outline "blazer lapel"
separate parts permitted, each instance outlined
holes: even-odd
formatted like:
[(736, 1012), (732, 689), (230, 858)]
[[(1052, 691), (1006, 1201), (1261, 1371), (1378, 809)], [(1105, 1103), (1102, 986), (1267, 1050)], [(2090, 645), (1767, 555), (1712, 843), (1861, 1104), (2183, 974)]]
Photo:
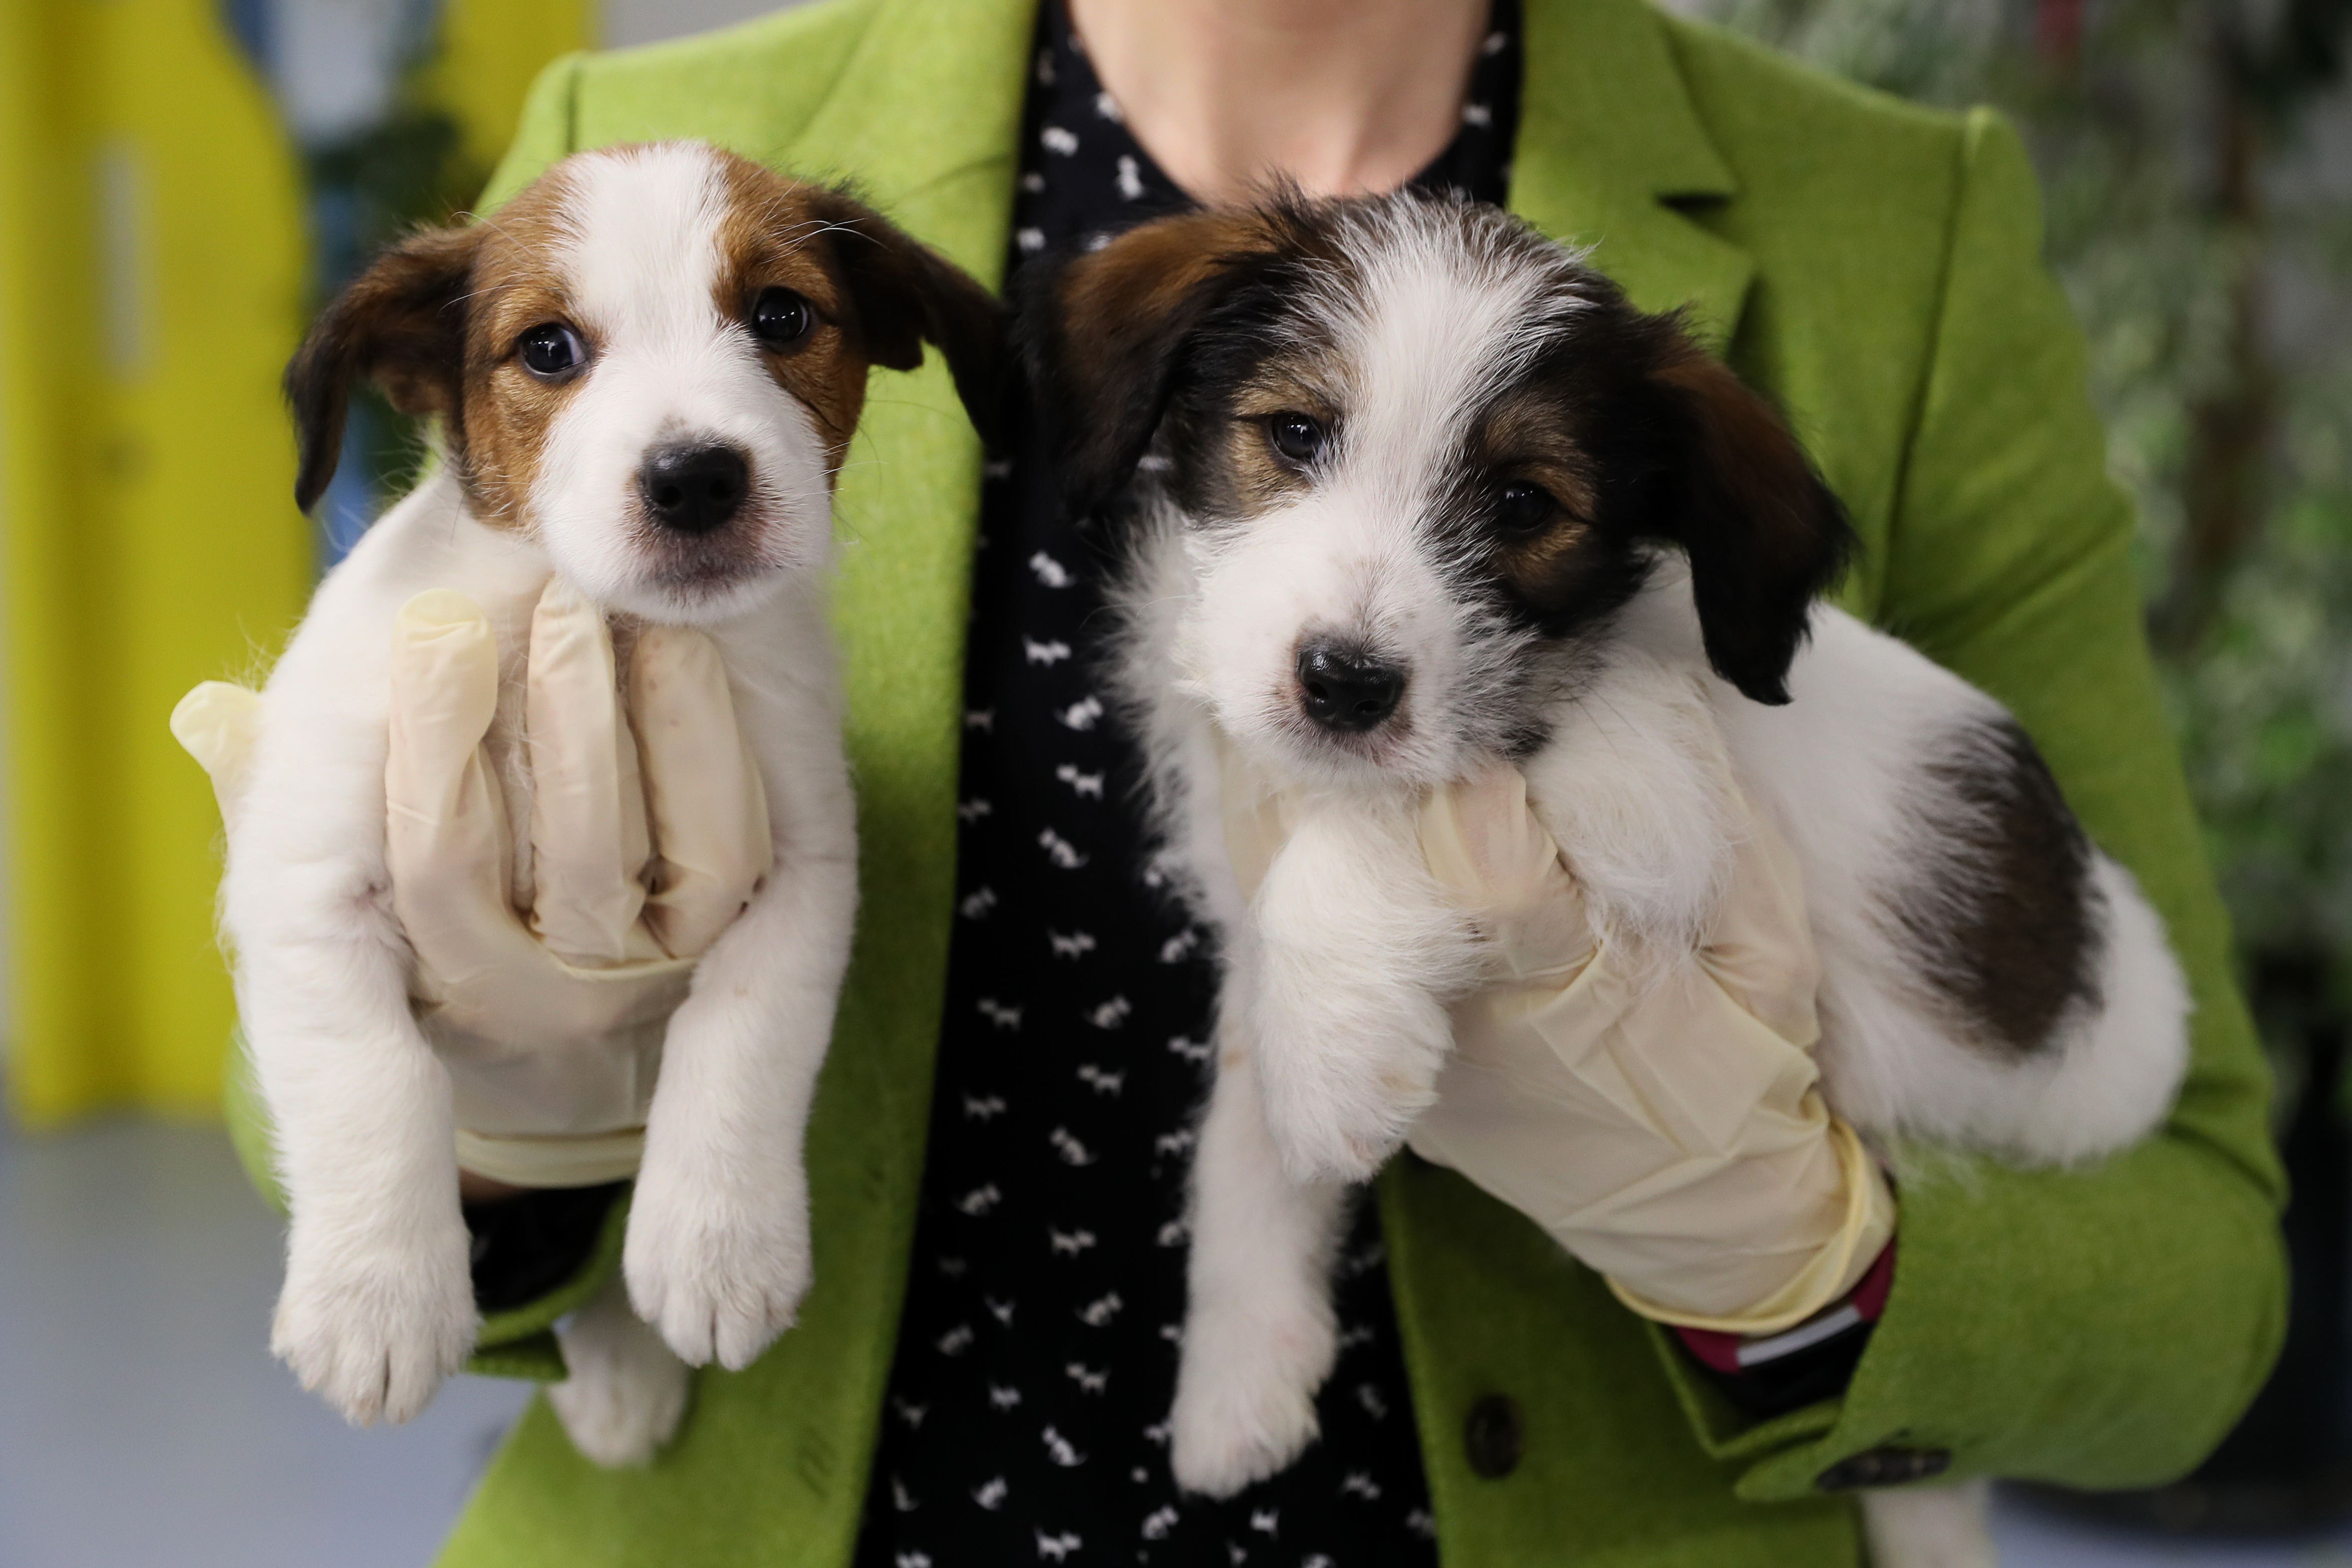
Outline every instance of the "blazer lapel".
[(879, 0), (875, 16), (831, 90), (782, 154), (787, 168), (846, 176), (899, 223), (992, 287), (1002, 282), (1011, 208), (1011, 189), (1034, 28), (1036, 0)]
[[(840, 563), (834, 601), (847, 705), (846, 740), (858, 789), (862, 905), (857, 945), (808, 1149), (824, 1241), (837, 1247), (835, 1281), (889, 1322), (903, 1283), (927, 1127), (953, 899), (965, 639), (982, 452), (936, 351), (919, 373), (878, 372), (837, 488), (835, 509)], [(1002, 281), (1035, 0), (877, 0), (872, 20), (816, 111), (777, 150), (775, 162), (804, 176), (845, 178), (891, 218), (992, 287)], [(887, 1333), (875, 1353), (887, 1371)]]
[(1735, 198), (1737, 182), (1699, 120), (1660, 16), (1643, 0), (1526, 0), (1526, 74), (1510, 193), (1512, 209), (1557, 240), (1591, 247), (1592, 263), (1625, 288), (1638, 307), (1654, 311), (1689, 306), (1700, 338), (1719, 354), (1736, 333), (1754, 269), (1745, 251), (1703, 228), (1682, 210)]

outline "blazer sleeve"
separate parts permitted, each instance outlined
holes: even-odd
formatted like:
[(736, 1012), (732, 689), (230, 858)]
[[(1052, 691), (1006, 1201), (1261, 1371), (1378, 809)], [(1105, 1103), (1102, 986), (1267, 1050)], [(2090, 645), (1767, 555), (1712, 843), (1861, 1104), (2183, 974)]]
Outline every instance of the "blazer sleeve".
[(2267, 1375), (2284, 1330), (2285, 1272), (2276, 1217), (2284, 1184), (2267, 1134), (2268, 1071), (2231, 973), (2227, 923), (2204, 855), (2143, 632), (2130, 503), (2105, 471), (2104, 431), (2086, 393), (2084, 345), (2062, 292), (2042, 263), (2038, 188), (2019, 137), (2000, 118), (1980, 110), (1967, 119), (1940, 311), (1885, 562), (1881, 622), (2007, 703), (2036, 740), (2092, 838), (2135, 875), (2164, 919), (2194, 994), (2193, 1064), (2168, 1123), (2141, 1145), (2087, 1169), (2023, 1171), (1986, 1161), (1921, 1158), (1903, 1184), (1893, 1294), (1841, 1402), (1759, 1426), (1744, 1422), (1677, 1361), (1673, 1375), (1710, 1452), (1740, 1461), (1738, 1492), (1759, 1501), (1929, 1474), (1948, 1455), (1950, 1474), (2018, 1476), (2094, 1489), (2160, 1484), (2193, 1468), (2225, 1435)]

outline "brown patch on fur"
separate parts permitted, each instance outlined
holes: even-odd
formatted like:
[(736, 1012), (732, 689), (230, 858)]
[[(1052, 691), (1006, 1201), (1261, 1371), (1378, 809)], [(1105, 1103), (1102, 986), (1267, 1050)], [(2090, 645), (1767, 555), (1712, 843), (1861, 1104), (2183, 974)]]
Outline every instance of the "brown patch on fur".
[(1580, 442), (1559, 401), (1539, 386), (1522, 386), (1507, 394), (1486, 413), (1476, 436), (1484, 460), (1490, 468), (1510, 472), (1545, 488), (1559, 502), (1570, 522), (1589, 523), (1598, 502), (1592, 478), (1594, 460)]
[(1565, 510), (1550, 526), (1524, 539), (1506, 542), (1500, 552), (1501, 568), (1513, 591), (1540, 613), (1566, 609), (1588, 579), (1606, 547), (1591, 527)]
[[(572, 186), (569, 159), (519, 193), (490, 222), (421, 233), (384, 254), (324, 312), (289, 370), (288, 389), (300, 425), (304, 462), (297, 497), (307, 508), (332, 476), (351, 380), (372, 376), (404, 413), (441, 415), (454, 468), (483, 521), (520, 528), (550, 427), (574, 390), (588, 381), (603, 346), (569, 296), (561, 264)], [(836, 469), (863, 412), (868, 368), (915, 369), (927, 340), (940, 346), (973, 420), (989, 434), (999, 422), (1006, 364), (1002, 306), (974, 281), (860, 204), (833, 190), (794, 183), (748, 161), (711, 149), (726, 205), (717, 237), (722, 260), (712, 302), (722, 319), (745, 323), (761, 288), (785, 286), (808, 298), (819, 321), (799, 342), (763, 355), (773, 379), (811, 411)], [(530, 374), (520, 362), (520, 340), (532, 327), (557, 322), (577, 332), (591, 355), (588, 373), (550, 382)], [(633, 151), (626, 147), (575, 155), (586, 159)]]
[(1211, 209), (1170, 217), (1133, 228), (1101, 248), (1073, 260), (1059, 277), (1059, 296), (1069, 342), (1087, 349), (1086, 360), (1073, 367), (1079, 377), (1097, 376), (1134, 355), (1151, 352), (1150, 340), (1163, 335), (1167, 319), (1186, 314), (1201, 287), (1238, 256), (1272, 247), (1276, 239), (1264, 214), (1247, 210)]
[(1212, 486), (1203, 511), (1223, 517), (1241, 518), (1260, 515), (1301, 496), (1310, 487), (1307, 476), (1275, 455), (1263, 417), (1235, 419), (1222, 433), (1223, 452), (1213, 471), (1202, 476)]
[(484, 235), (467, 301), (466, 343), (461, 401), (457, 411), (441, 410), (456, 468), (476, 517), (494, 526), (520, 529), (527, 525), (526, 500), (534, 483), (550, 427), (587, 376), (550, 382), (530, 373), (520, 362), (519, 340), (532, 328), (550, 323), (567, 325), (578, 333), (593, 361), (604, 346), (580, 316), (556, 259), (565, 236), (566, 207), (572, 192), (567, 171), (561, 164), (509, 201), (493, 223), (475, 225)]
[(1513, 390), (1486, 413), (1474, 436), (1480, 465), (1494, 477), (1496, 488), (1517, 482), (1538, 486), (1553, 497), (1559, 507), (1547, 526), (1527, 536), (1503, 538), (1498, 549), (1499, 567), (1515, 593), (1541, 613), (1564, 609), (1587, 582), (1607, 546), (1593, 523), (1598, 499), (1593, 476), (1597, 462), (1577, 437), (1571, 423), (1572, 405), (1538, 382)]
[(1309, 417), (1331, 430), (1339, 417), (1339, 400), (1331, 391), (1330, 367), (1308, 350), (1278, 355), (1265, 363), (1235, 397), (1227, 421), (1211, 436), (1223, 446), (1222, 460), (1211, 479), (1216, 494), (1201, 497), (1216, 515), (1235, 517), (1254, 516), (1297, 498), (1311, 486), (1308, 476), (1276, 453), (1270, 435), (1270, 423), (1278, 414), (1294, 413)]
[(1722, 362), (1695, 350), (1685, 357), (1660, 368), (1655, 380), (1686, 396), (1702, 413), (1702, 457), (1737, 510), (1750, 519), (1756, 568), (1781, 576), (1808, 570), (1818, 548), (1817, 520), (1805, 504), (1814, 480), (1805, 455), (1775, 410)]
[(968, 276), (845, 193), (793, 181), (733, 153), (716, 153), (729, 209), (718, 235), (722, 263), (713, 301), (724, 318), (747, 323), (761, 291), (772, 286), (791, 288), (810, 300), (819, 321), (803, 340), (763, 353), (772, 377), (810, 409), (828, 444), (828, 461), (837, 468), (861, 416), (871, 367), (908, 371), (920, 367), (925, 341), (940, 347), (975, 424), (992, 441), (1001, 434), (1008, 368), (1003, 307)]
[(805, 185), (793, 188), (807, 203), (808, 221), (819, 230), (839, 290), (844, 320), (856, 352), (871, 366), (909, 371), (921, 366), (927, 341), (940, 350), (968, 415), (986, 444), (1002, 449), (1009, 432), (1009, 400), (1013, 377), (1006, 308), (1001, 301), (957, 267), (844, 192)]
[(1900, 923), (1929, 953), (1924, 977), (1976, 1026), (1976, 1038), (2000, 1056), (2019, 1060), (2046, 1049), (2070, 1009), (2100, 1001), (2094, 964), (2101, 941), (2101, 921), (2088, 842), (2038, 751), (2016, 722), (2005, 717), (1963, 735), (1954, 754), (1932, 765), (1969, 813), (1937, 846), (1935, 873), (1924, 884), (1942, 891), (1937, 897), (1899, 912)]
[(482, 235), (474, 230), (441, 229), (415, 234), (388, 251), (324, 310), (288, 367), (283, 385), (299, 430), (299, 466), (294, 494), (305, 511), (324, 493), (337, 465), (347, 417), (350, 383), (356, 375), (373, 376), (396, 408), (412, 414), (447, 413), (458, 406), (462, 393), (464, 299)]
[(789, 288), (807, 298), (815, 314), (815, 323), (800, 340), (779, 348), (761, 347), (767, 371), (782, 388), (807, 406), (825, 443), (828, 467), (837, 470), (862, 413), (869, 366), (824, 219), (817, 214), (814, 191), (740, 157), (721, 152), (718, 171), (728, 205), (717, 236), (720, 261), (712, 303), (723, 319), (749, 324), (759, 294), (770, 287)]
[(1689, 466), (1672, 532), (1691, 562), (1695, 597), (1713, 666), (1755, 701), (1786, 703), (1785, 674), (1804, 634), (1808, 605), (1840, 575), (1853, 541), (1843, 510), (1775, 410), (1727, 366), (1705, 353), (1676, 329), (1679, 340), (1651, 373), (1654, 383), (1679, 400), (1693, 423)]
[(551, 321), (572, 325), (593, 355), (594, 337), (578, 322), (552, 259), (570, 183), (561, 164), (514, 198), (496, 222), (419, 232), (383, 255), (324, 311), (289, 367), (286, 382), (300, 431), (303, 462), (296, 499), (307, 508), (322, 493), (335, 468), (351, 381), (369, 376), (403, 413), (440, 416), (453, 465), (478, 517), (496, 526), (519, 527), (546, 430), (578, 380), (551, 384), (530, 375), (518, 361), (517, 340), (530, 328)]
[[(1284, 233), (1274, 213), (1244, 209), (1213, 209), (1169, 216), (1136, 227), (1055, 269), (1031, 268), (1031, 283), (1051, 305), (1031, 311), (1036, 330), (1026, 349), (1054, 432), (1068, 500), (1076, 511), (1093, 510), (1125, 483), (1160, 421), (1182, 345), (1213, 309), (1247, 277), (1253, 262), (1303, 256), (1297, 235)], [(1236, 497), (1244, 497), (1281, 487), (1234, 446)], [(1279, 398), (1286, 375), (1273, 369), (1266, 379), (1269, 394)], [(1298, 411), (1314, 412), (1316, 398)]]

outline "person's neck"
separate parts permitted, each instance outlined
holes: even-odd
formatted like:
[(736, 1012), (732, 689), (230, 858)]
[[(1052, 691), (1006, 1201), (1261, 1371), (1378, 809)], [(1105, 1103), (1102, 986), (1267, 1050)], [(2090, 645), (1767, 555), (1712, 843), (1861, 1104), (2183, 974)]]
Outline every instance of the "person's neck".
[(1214, 204), (1244, 199), (1273, 179), (1287, 179), (1315, 196), (1384, 192), (1402, 185), (1439, 155), (1453, 140), (1489, 12), (1489, 0), (1066, 0), (1073, 23), (1099, 79), (1138, 141), (1176, 184), (1197, 200)]

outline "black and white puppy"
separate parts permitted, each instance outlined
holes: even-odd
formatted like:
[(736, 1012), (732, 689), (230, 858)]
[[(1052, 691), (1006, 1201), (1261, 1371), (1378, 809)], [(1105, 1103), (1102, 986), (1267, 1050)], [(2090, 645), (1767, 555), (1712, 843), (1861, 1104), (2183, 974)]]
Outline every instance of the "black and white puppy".
[[(2088, 842), (2028, 737), (1998, 703), (1900, 643), (1821, 602), (1853, 545), (1841, 508), (1771, 408), (1696, 345), (1675, 317), (1645, 315), (1576, 256), (1495, 208), (1408, 195), (1187, 214), (1143, 226), (1034, 280), (1022, 308), (1024, 351), (1078, 511), (1115, 517), (1125, 545), (1115, 680), (1147, 749), (1156, 824), (1224, 956), (1218, 1072), (1195, 1161), (1190, 1308), (1173, 1427), (1175, 1473), (1186, 1487), (1223, 1494), (1286, 1465), (1315, 1433), (1311, 1397), (1334, 1358), (1327, 1269), (1344, 1185), (1370, 1177), (1430, 1103), (1450, 1044), (1447, 1007), (1485, 972), (1480, 933), (1423, 868), (1412, 826), (1418, 799), (1499, 758), (1516, 764), (1612, 950), (1688, 963), (1723, 894), (1736, 845), (1734, 788), (1777, 825), (1799, 858), (1821, 967), (1819, 1066), (1831, 1105), (1881, 1146), (1916, 1136), (2038, 1164), (2090, 1159), (2141, 1137), (2165, 1114), (2186, 1066), (2186, 990), (2160, 923), (2127, 873)], [(1313, 804), (1314, 844), (1293, 839), (1246, 905), (1227, 860), (1219, 802), (1221, 756)]]

